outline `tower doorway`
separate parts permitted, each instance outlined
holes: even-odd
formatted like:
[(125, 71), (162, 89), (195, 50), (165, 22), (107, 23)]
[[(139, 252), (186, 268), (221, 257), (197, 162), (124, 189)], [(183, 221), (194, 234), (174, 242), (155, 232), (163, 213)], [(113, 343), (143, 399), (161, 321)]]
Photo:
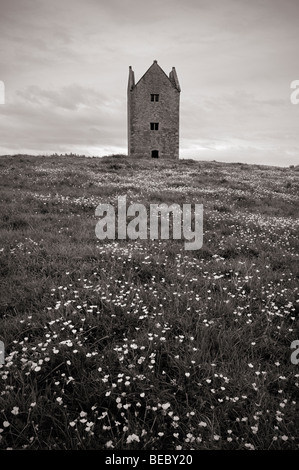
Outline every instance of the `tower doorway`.
[(152, 158), (159, 158), (159, 151), (157, 150), (152, 150), (151, 154)]

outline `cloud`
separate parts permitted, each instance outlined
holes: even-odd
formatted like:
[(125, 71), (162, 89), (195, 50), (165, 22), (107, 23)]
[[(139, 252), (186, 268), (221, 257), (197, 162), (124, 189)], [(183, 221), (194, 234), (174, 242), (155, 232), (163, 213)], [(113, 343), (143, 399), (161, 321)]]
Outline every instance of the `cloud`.
[(79, 86), (75, 84), (56, 90), (43, 89), (37, 86), (31, 86), (17, 92), (15, 99), (8, 107), (4, 107), (4, 111), (1, 116), (1, 133), (12, 142), (12, 148), (18, 148), (45, 149), (61, 144), (66, 147), (75, 145), (84, 146), (96, 146), (100, 143), (106, 146), (125, 145), (125, 108), (119, 100), (113, 98), (111, 99), (95, 90)]
[(109, 101), (108, 97), (98, 91), (75, 84), (70, 84), (72, 85), (65, 86), (60, 89), (43, 89), (36, 85), (27, 87), (23, 90), (18, 91), (17, 94), (23, 101), (27, 101), (32, 104), (38, 104), (38, 105), (65, 109), (66, 110), (77, 110), (83, 107), (93, 109), (107, 107), (111, 108), (116, 103)]
[(269, 158), (268, 153), (279, 148), (281, 155), (293, 155), (298, 146), (298, 106), (290, 104), (290, 81), (299, 79), (297, 62), (298, 24), (299, 4), (297, 0), (254, 0), (250, 2), (243, 0), (173, 0), (142, 2), (135, 0), (84, 0), (47, 1), (43, 0), (1, 0), (1, 80), (5, 82), (6, 104), (0, 106), (0, 152), (25, 148), (42, 152), (57, 148), (67, 151), (71, 145), (97, 152), (121, 147), (126, 152), (126, 90), (129, 64), (133, 66), (137, 81), (156, 58), (167, 74), (175, 65), (182, 89), (181, 98), (181, 154), (187, 153), (197, 145), (201, 152), (205, 149), (210, 158), (229, 158), (229, 152), (242, 152), (249, 159), (265, 150), (265, 159)]

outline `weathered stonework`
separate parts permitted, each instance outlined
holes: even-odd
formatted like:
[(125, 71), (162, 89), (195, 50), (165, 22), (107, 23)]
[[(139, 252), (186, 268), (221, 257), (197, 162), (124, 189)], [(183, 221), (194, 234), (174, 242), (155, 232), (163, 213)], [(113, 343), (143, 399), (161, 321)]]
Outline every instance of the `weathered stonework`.
[(151, 66), (136, 84), (133, 70), (129, 66), (128, 95), (128, 154), (132, 157), (143, 158), (141, 157), (149, 158), (153, 157), (179, 159), (179, 117), (180, 87), (174, 66), (168, 77), (155, 60)]

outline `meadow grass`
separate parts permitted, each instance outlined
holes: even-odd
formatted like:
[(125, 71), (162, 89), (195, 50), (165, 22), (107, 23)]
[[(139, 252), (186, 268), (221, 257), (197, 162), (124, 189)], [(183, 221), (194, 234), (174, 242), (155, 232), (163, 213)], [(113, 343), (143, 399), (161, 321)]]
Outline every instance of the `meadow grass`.
[[(121, 155), (97, 158), (70, 155), (36, 156), (0, 156), (1, 198), (1, 259), (0, 338), (5, 344), (5, 363), (0, 366), (0, 448), (5, 449), (92, 449), (197, 450), (236, 449), (241, 450), (298, 449), (296, 411), (298, 400), (298, 365), (291, 362), (291, 343), (299, 338), (296, 320), (299, 310), (298, 281), (298, 224), (299, 182), (298, 168), (283, 168), (213, 162), (133, 160)], [(118, 195), (126, 195), (128, 203), (202, 203), (204, 208), (204, 246), (198, 251), (184, 251), (184, 240), (97, 240), (95, 209), (99, 203), (110, 203), (116, 206)]]

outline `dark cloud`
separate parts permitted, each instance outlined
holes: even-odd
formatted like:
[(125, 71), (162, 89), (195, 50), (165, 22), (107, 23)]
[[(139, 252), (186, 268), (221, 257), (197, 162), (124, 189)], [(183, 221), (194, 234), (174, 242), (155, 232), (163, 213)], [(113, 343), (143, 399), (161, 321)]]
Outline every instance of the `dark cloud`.
[(294, 163), (296, 149), (299, 150), (298, 114), (299, 106), (292, 105), (289, 98), (291, 80), (299, 79), (297, 59), (299, 0), (237, 0), (153, 0), (149, 2), (114, 0), (63, 0), (1, 0), (0, 15), (1, 43), (1, 59), (0, 80), (4, 80), (6, 91), (6, 105), (0, 105), (0, 154), (23, 146), (28, 151), (44, 152), (57, 149), (68, 151), (70, 146), (87, 149), (87, 152), (105, 153), (110, 149), (119, 148), (126, 152), (126, 94), (128, 66), (132, 65), (138, 80), (156, 58), (167, 74), (175, 65), (182, 88), (181, 101), (181, 155), (197, 154), (215, 159), (237, 158), (237, 151), (250, 161), (256, 155), (267, 160), (280, 152), (282, 163)]

